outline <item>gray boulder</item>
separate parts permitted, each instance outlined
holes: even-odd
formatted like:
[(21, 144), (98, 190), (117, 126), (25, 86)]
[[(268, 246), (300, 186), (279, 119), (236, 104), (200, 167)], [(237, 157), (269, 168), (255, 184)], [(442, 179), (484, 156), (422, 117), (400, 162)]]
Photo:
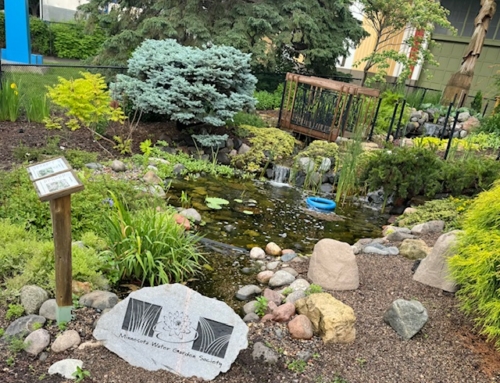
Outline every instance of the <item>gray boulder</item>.
[(39, 313), (39, 315), (44, 317), (49, 320), (56, 320), (57, 318), (57, 304), (55, 299), (49, 299), (44, 302), (40, 308)]
[(236, 294), (236, 299), (244, 301), (248, 300), (261, 293), (262, 291), (258, 286), (254, 285), (246, 285), (238, 290)]
[(24, 343), (26, 346), (25, 351), (30, 354), (35, 356), (41, 353), (50, 343), (50, 335), (48, 331), (44, 329), (38, 329), (29, 334), (25, 339)]
[(43, 317), (38, 315), (28, 315), (17, 319), (9, 325), (5, 331), (4, 335), (2, 339), (5, 339), (11, 337), (23, 337), (30, 333), (34, 331), (33, 324), (38, 323), (43, 326), (47, 320)]
[(201, 216), (196, 209), (193, 208), (189, 208), (181, 211), (180, 214), (181, 215), (196, 223), (200, 223), (202, 221), (202, 217)]
[(444, 230), (445, 222), (441, 220), (433, 220), (435, 221), (430, 221), (425, 223), (414, 226), (411, 230), (411, 233), (416, 235), (420, 235), (432, 233), (440, 233)]
[(406, 340), (411, 339), (414, 335), (418, 333), (428, 320), (428, 316), (427, 311), (421, 303), (415, 300), (410, 301), (402, 299), (397, 299), (392, 304), (390, 308), (384, 313), (384, 321), (390, 325), (400, 336)]
[(274, 351), (261, 342), (255, 342), (253, 349), (252, 356), (255, 361), (261, 362), (265, 364), (270, 364), (275, 365), (278, 361), (278, 354)]
[(449, 256), (453, 255), (452, 249), (456, 242), (456, 239), (459, 232), (458, 230), (443, 234), (439, 237), (429, 255), (422, 260), (413, 277), (414, 280), (424, 284), (450, 292), (456, 292), (458, 288), (455, 281), (452, 279), (448, 265), (447, 260)]
[(84, 295), (80, 298), (79, 303), (81, 306), (90, 307), (101, 310), (114, 307), (118, 302), (118, 298), (116, 294), (106, 291), (101, 291), (97, 290), (90, 293)]
[(123, 162), (118, 160), (114, 160), (111, 164), (111, 169), (116, 172), (122, 172), (126, 171), (126, 166)]
[(20, 297), (21, 303), (25, 310), (26, 314), (34, 314), (38, 312), (41, 306), (49, 297), (47, 292), (43, 289), (35, 285), (28, 285), (21, 288)]
[(295, 279), (295, 277), (291, 274), (283, 270), (279, 270), (273, 275), (269, 281), (269, 286), (274, 287), (278, 287), (292, 283)]

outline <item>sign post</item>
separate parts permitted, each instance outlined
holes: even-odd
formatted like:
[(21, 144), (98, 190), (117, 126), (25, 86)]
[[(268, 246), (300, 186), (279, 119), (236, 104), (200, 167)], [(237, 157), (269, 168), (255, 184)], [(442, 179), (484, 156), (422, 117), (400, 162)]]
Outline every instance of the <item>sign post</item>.
[(71, 194), (83, 190), (84, 186), (64, 158), (60, 157), (55, 159), (36, 164), (28, 167), (28, 173), (41, 201), (49, 201), (51, 213), (55, 253), (55, 267), (56, 283), (57, 323), (71, 321), (72, 299), (72, 251), (71, 246), (72, 242), (71, 235)]

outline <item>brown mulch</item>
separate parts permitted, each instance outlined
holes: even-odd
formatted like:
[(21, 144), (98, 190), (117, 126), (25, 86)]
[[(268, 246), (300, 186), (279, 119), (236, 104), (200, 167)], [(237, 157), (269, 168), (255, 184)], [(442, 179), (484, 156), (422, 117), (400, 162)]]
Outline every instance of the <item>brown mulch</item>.
[[(375, 383), (415, 383), (500, 382), (500, 359), (492, 344), (488, 343), (473, 330), (473, 323), (458, 310), (455, 295), (413, 282), (411, 269), (414, 262), (401, 257), (361, 254), (357, 256), (360, 275), (360, 288), (354, 291), (333, 291), (332, 295), (353, 308), (356, 315), (356, 339), (353, 344), (325, 346), (318, 336), (307, 342), (290, 339), (286, 324), (262, 323), (250, 325), (249, 348), (241, 352), (230, 371), (215, 378), (216, 382), (244, 383), (248, 382)], [(65, 382), (64, 378), (47, 375), (49, 366), (59, 360), (67, 358), (81, 359), (92, 376), (83, 382), (116, 383), (178, 383), (199, 382), (194, 378), (186, 379), (165, 371), (150, 372), (130, 365), (104, 347), (72, 350), (57, 354), (48, 349), (41, 358), (30, 356), (24, 352), (14, 354), (0, 343), (0, 383)], [(102, 158), (110, 158), (87, 130), (73, 132), (47, 131), (42, 125), (22, 123), (0, 123), (0, 168), (8, 169), (21, 160), (15, 157), (16, 149), (21, 144), (29, 148), (41, 148), (54, 136), (60, 136), (59, 145), (69, 149), (79, 149), (98, 152)], [(394, 300), (399, 298), (419, 300), (428, 310), (429, 321), (411, 341), (403, 341), (382, 319), (384, 312)], [(67, 327), (78, 331), (83, 341), (92, 340), (93, 326), (100, 313), (87, 307), (75, 310), (76, 318)], [(136, 145), (144, 139), (176, 139), (176, 130), (161, 123), (141, 125), (136, 134)], [(278, 365), (268, 366), (251, 358), (252, 344), (262, 340), (279, 352)], [(301, 351), (307, 351), (311, 356), (303, 373), (292, 371), (286, 366), (296, 359)], [(10, 322), (5, 319), (6, 307), (0, 307), (0, 328), (6, 328)], [(54, 323), (45, 327), (54, 339), (60, 331)], [(113, 155), (117, 155), (110, 145), (100, 142)], [(305, 264), (299, 271), (301, 276), (307, 279)], [(425, 237), (427, 244), (433, 244), (436, 237)]]

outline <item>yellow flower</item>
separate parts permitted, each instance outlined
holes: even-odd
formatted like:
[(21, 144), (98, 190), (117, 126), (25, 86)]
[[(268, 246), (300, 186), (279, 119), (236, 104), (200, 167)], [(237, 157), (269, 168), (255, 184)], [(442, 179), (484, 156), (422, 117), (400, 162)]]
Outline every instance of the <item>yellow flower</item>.
[(18, 91), (17, 90), (14, 92), (15, 96), (18, 96)]
[(13, 89), (17, 89), (17, 85), (15, 83), (11, 83), (10, 88)]

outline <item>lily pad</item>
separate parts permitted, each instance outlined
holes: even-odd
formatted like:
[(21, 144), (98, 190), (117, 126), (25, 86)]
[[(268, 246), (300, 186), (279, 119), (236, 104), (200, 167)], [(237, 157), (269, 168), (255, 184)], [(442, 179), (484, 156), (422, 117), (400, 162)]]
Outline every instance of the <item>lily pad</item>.
[(239, 199), (234, 199), (234, 202), (241, 203), (243, 203), (243, 200)]
[(205, 201), (207, 206), (212, 209), (218, 210), (222, 208), (221, 204), (222, 205), (226, 205), (230, 202), (226, 200), (221, 198), (213, 197), (206, 197)]

